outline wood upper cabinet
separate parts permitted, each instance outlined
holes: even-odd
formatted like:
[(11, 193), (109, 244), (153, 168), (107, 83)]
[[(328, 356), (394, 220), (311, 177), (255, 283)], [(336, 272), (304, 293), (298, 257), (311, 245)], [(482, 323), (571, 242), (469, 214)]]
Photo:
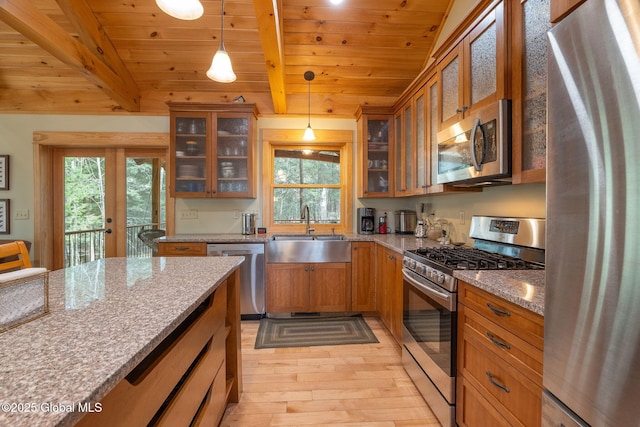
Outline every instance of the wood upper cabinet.
[(555, 24), (568, 15), (586, 0), (551, 0), (550, 9), (550, 21)]
[(440, 60), (437, 67), (440, 84), (439, 109), (439, 130), (444, 129), (458, 122), (468, 115), (508, 95), (507, 80), (507, 67), (508, 43), (506, 33), (507, 27), (505, 8), (505, 4), (500, 2), (492, 4), (471, 28), (464, 38)]
[(351, 245), (351, 264), (352, 272), (351, 285), (352, 291), (351, 302), (353, 311), (374, 311), (376, 299), (375, 286), (375, 273), (374, 269), (375, 261), (375, 242), (357, 242), (353, 241)]
[(171, 135), (170, 159), (171, 163), (170, 192), (173, 197), (184, 198), (204, 198), (217, 197), (250, 198), (256, 197), (256, 125), (257, 111), (254, 104), (224, 104), (170, 103)]
[(466, 283), (459, 281), (458, 340), (457, 423), (461, 426), (514, 425), (539, 426), (541, 421), (542, 376), (543, 360), (543, 317)]
[(272, 263), (267, 265), (266, 310), (269, 313), (310, 312), (339, 312), (351, 310), (351, 263)]
[(427, 163), (427, 116), (428, 102), (425, 87), (419, 90), (399, 108), (394, 117), (395, 123), (396, 160), (395, 171), (395, 196), (408, 196), (426, 194), (427, 190), (427, 175), (429, 169)]
[(542, 182), (546, 180), (546, 103), (547, 63), (546, 32), (551, 29), (550, 16), (550, 0), (524, 0), (513, 3), (512, 14), (512, 60), (513, 86), (512, 119), (513, 183)]
[(357, 164), (358, 172), (357, 193), (359, 198), (377, 197), (393, 197), (394, 181), (394, 130), (393, 109), (389, 107), (371, 107), (361, 106), (356, 113), (358, 124), (358, 143), (360, 155)]

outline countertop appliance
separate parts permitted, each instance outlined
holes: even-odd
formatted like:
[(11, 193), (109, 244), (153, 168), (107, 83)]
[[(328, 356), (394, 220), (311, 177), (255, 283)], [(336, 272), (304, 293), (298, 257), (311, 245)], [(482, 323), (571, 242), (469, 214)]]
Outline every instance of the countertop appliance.
[(375, 208), (358, 208), (358, 217), (357, 230), (358, 234), (374, 234), (375, 228)]
[(475, 240), (473, 248), (452, 246), (430, 247), (405, 251), (403, 262), (403, 365), (421, 394), (443, 426), (455, 426), (455, 400), (457, 313), (457, 280), (452, 276), (455, 269), (487, 270), (500, 269), (544, 269), (545, 219), (487, 217), (473, 216), (470, 234)]
[(399, 234), (413, 234), (415, 230), (416, 226), (416, 212), (411, 210), (398, 210), (394, 212), (395, 228), (395, 232)]
[(239, 267), (240, 288), (241, 320), (255, 320), (264, 317), (266, 309), (265, 245), (261, 243), (209, 243), (207, 246), (207, 256), (244, 256), (245, 260)]
[(637, 426), (640, 421), (640, 268), (640, 222), (640, 65), (640, 2), (636, 0), (588, 0), (553, 28), (548, 35), (548, 138), (547, 193), (548, 241), (544, 323), (543, 406), (543, 426)]
[(243, 235), (248, 235), (255, 234), (256, 230), (255, 225), (255, 221), (256, 215), (252, 213), (243, 213), (242, 218), (242, 224), (241, 231)]
[(450, 184), (463, 187), (471, 187), (511, 183), (511, 105), (510, 100), (503, 99), (482, 109), (450, 127), (441, 131), (437, 135), (437, 154), (434, 158), (433, 168), (437, 171), (437, 184)]

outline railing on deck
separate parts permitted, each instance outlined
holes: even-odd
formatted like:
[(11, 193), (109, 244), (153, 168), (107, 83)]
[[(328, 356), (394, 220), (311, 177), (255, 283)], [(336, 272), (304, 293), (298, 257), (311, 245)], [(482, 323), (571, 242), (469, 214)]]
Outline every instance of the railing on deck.
[[(105, 228), (100, 229), (86, 230), (65, 233), (65, 267), (73, 266), (104, 258), (105, 234)], [(127, 239), (127, 256), (132, 257), (151, 257), (153, 250), (138, 238), (138, 233), (144, 228), (156, 228), (164, 229), (165, 223), (149, 223), (140, 225), (128, 226), (126, 235)]]

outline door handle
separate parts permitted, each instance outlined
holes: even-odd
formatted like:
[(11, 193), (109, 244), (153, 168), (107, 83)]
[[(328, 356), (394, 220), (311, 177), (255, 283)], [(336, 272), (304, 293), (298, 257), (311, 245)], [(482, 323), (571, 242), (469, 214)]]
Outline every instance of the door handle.
[(106, 234), (110, 234), (112, 233), (112, 229), (110, 228), (106, 229), (105, 232)]

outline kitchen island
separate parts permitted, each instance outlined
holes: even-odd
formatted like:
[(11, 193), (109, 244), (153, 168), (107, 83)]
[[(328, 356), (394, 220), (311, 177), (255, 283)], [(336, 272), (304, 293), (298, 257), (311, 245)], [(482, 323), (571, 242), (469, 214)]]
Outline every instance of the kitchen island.
[[(187, 367), (199, 369), (199, 361), (206, 360), (208, 347), (222, 348), (221, 363), (226, 372), (222, 380), (222, 401), (237, 399), (241, 389), (241, 367), (239, 349), (239, 301), (237, 295), (237, 268), (243, 260), (239, 257), (158, 258), (111, 258), (52, 272), (49, 277), (49, 314), (0, 335), (0, 425), (23, 426), (62, 426), (71, 425), (97, 415), (127, 412), (127, 407), (113, 407), (110, 392), (118, 388), (137, 387), (144, 390), (146, 381), (154, 381), (154, 377), (182, 377), (182, 373), (156, 372), (158, 366), (162, 369), (165, 356), (170, 356), (170, 366), (177, 359), (171, 352), (185, 342), (196, 343), (192, 332), (207, 333), (207, 325), (214, 320), (222, 322), (221, 345), (206, 344), (206, 350), (196, 349), (197, 361), (187, 361)], [(173, 407), (167, 396), (153, 396), (169, 409)], [(136, 402), (128, 400), (125, 405), (136, 406)], [(157, 383), (151, 391), (163, 389)], [(189, 384), (189, 378), (182, 378), (184, 383)], [(214, 310), (222, 314), (206, 314)]]

